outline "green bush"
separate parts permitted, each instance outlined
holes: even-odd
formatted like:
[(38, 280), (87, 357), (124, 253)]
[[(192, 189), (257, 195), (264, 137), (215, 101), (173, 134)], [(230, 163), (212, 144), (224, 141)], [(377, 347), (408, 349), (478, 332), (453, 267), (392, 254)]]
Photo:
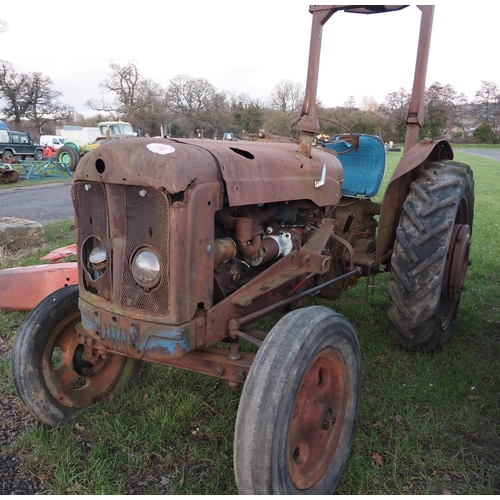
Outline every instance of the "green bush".
[(488, 123), (483, 123), (475, 129), (474, 134), (474, 142), (484, 144), (489, 144), (496, 143), (497, 138), (493, 131), (491, 127)]

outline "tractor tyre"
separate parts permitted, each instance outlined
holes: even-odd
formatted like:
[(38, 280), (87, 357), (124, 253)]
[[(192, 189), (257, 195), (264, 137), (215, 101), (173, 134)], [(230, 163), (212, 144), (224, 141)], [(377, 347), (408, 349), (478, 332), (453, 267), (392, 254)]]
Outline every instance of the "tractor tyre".
[(326, 307), (314, 306), (296, 310), (286, 315), (272, 328), (256, 355), (243, 388), (237, 415), (234, 442), (234, 465), (237, 486), (240, 494), (331, 494), (335, 490), (347, 462), (353, 441), (361, 391), (361, 362), (359, 345), (355, 331), (347, 319)]
[(458, 308), (468, 266), (474, 207), (474, 184), (472, 171), (468, 165), (451, 161), (426, 163), (419, 171), (415, 180), (410, 186), (396, 233), (396, 239), (391, 260), (391, 273), (389, 281), (389, 333), (395, 343), (409, 350), (430, 352), (440, 348), (450, 340), (454, 329)]
[(79, 153), (73, 147), (67, 146), (62, 146), (57, 152), (56, 157), (57, 161), (63, 163), (67, 165), (70, 171), (74, 172), (79, 161), (81, 157)]
[(109, 353), (105, 357), (93, 351), (94, 359), (88, 359), (84, 345), (80, 343), (75, 327), (81, 324), (81, 316), (78, 307), (78, 285), (73, 285), (55, 291), (40, 302), (29, 314), (19, 329), (12, 348), (11, 365), (14, 386), (20, 398), (32, 414), (47, 425), (54, 426), (70, 421), (82, 410), (104, 399), (111, 393), (117, 392), (135, 380), (139, 375), (143, 362), (117, 354)]

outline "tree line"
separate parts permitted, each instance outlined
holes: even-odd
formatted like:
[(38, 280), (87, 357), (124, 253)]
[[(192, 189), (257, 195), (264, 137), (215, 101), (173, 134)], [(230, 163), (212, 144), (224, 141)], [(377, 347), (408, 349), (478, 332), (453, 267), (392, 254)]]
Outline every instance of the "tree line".
[[(54, 89), (52, 80), (39, 72), (23, 73), (17, 71), (9, 61), (0, 60), (0, 98), (3, 104), (1, 110), (5, 120), (10, 120), (18, 130), (31, 128), (39, 134), (53, 134), (58, 123), (95, 126), (98, 121), (119, 119), (130, 122), (142, 134), (158, 135), (162, 134), (174, 137), (196, 137), (219, 138), (223, 132), (233, 132), (242, 136), (263, 129), (275, 135), (291, 135), (291, 126), (298, 118), (304, 95), (303, 84), (284, 79), (274, 86), (266, 103), (243, 93), (237, 94), (215, 88), (207, 79), (181, 75), (174, 76), (166, 88), (141, 75), (136, 61), (128, 61), (124, 66), (110, 60), (108, 76), (99, 84), (100, 98), (88, 100), (85, 105), (96, 113), (89, 119), (75, 112), (74, 108), (61, 102), (62, 93)], [(426, 109), (424, 125), (420, 132), (421, 138), (428, 137), (434, 138), (445, 137), (453, 141), (494, 143), (499, 141), (500, 123), (500, 90), (495, 81), (481, 81), (481, 85), (472, 99), (456, 91), (452, 85), (435, 82), (426, 88), (424, 101)], [(328, 135), (344, 131), (333, 122), (339, 122), (353, 132), (380, 135), (384, 141), (404, 142), (406, 128), (405, 119), (411, 92), (402, 88), (388, 94), (380, 105), (371, 97), (363, 97), (358, 105), (353, 95), (341, 106), (329, 108), (318, 102), (318, 112), (323, 134)]]

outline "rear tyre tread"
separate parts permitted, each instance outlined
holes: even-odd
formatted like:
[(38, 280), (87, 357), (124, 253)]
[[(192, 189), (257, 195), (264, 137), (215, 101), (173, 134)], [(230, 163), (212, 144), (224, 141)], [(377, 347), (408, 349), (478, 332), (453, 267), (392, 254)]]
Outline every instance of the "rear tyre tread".
[(394, 342), (408, 349), (429, 351), (439, 348), (449, 340), (453, 331), (458, 300), (452, 319), (443, 332), (440, 327), (440, 311), (441, 289), (448, 250), (455, 223), (472, 225), (474, 196), (473, 189), (472, 171), (467, 165), (450, 161), (426, 163), (419, 171), (416, 179), (411, 185), (396, 233), (396, 239), (391, 264), (391, 276), (388, 289), (390, 301), (389, 312), (390, 326), (389, 331)]

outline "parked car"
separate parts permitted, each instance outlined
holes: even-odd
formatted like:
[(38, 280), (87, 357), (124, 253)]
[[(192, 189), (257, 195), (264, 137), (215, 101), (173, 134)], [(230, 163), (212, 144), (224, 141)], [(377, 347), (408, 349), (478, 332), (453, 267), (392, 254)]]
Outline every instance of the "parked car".
[(40, 144), (42, 147), (45, 146), (50, 146), (57, 150), (62, 147), (65, 143), (66, 141), (65, 137), (58, 135), (42, 135), (40, 138)]
[(39, 161), (43, 158), (43, 154), (41, 145), (33, 142), (29, 133), (6, 130), (0, 130), (0, 156), (3, 162), (11, 162), (12, 157), (16, 156), (25, 159), (29, 157)]

